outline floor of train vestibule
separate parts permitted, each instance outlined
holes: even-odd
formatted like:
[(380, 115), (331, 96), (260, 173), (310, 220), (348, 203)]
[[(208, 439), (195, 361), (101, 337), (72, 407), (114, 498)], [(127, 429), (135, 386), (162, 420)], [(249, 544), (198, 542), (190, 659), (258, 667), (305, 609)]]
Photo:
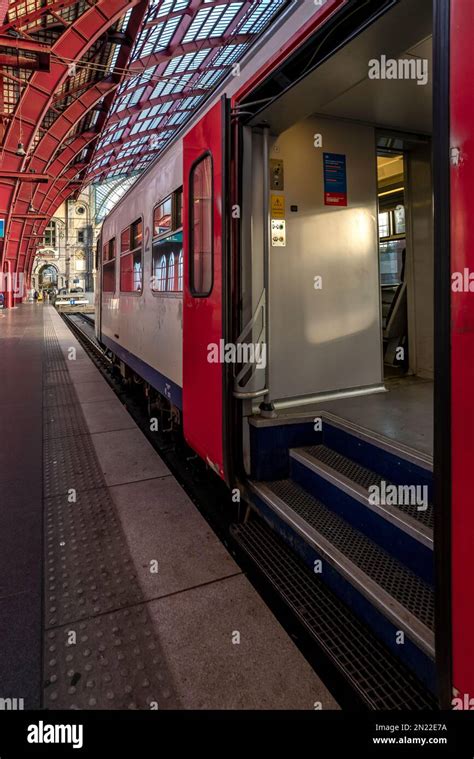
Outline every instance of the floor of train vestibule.
[[(274, 424), (283, 419), (312, 417), (319, 412), (326, 411), (347, 420), (368, 430), (387, 437), (412, 448), (428, 456), (433, 456), (433, 395), (434, 385), (433, 381), (411, 376), (404, 376), (385, 380), (386, 392), (381, 392), (313, 403), (278, 410)], [(262, 420), (262, 424), (269, 424), (273, 420)]]
[(2, 499), (0, 541), (1, 570), (0, 603), (2, 650), (0, 657), (1, 697), (25, 698), (25, 708), (132, 709), (174, 708), (197, 709), (314, 709), (317, 702), (324, 709), (338, 708), (334, 699), (164, 464), (55, 310), (49, 305), (27, 304), (3, 313), (0, 322), (0, 347), (10, 370), (1, 374), (0, 412), (4, 439), (0, 454)]

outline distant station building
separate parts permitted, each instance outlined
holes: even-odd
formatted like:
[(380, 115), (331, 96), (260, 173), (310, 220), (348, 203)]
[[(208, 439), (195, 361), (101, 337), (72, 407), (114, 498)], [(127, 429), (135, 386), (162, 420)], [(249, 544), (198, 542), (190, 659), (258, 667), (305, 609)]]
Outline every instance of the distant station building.
[(95, 279), (94, 256), (95, 242), (101, 226), (96, 222), (95, 207), (95, 192), (89, 187), (73, 200), (69, 199), (62, 203), (38, 240), (35, 260), (33, 265), (31, 285), (33, 290), (81, 289), (85, 292), (94, 291)]

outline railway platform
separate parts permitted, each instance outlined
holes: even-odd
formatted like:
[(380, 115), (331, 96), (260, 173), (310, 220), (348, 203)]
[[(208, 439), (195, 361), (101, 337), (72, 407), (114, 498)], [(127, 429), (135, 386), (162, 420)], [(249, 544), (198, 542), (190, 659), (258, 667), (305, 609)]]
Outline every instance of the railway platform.
[(0, 374), (1, 402), (0, 479), (4, 509), (0, 509), (1, 572), (0, 611), (2, 644), (0, 658), (1, 698), (23, 699), (24, 709), (336, 709), (337, 703), (163, 462), (54, 308), (48, 305), (26, 303), (1, 315), (0, 344), (5, 370)]

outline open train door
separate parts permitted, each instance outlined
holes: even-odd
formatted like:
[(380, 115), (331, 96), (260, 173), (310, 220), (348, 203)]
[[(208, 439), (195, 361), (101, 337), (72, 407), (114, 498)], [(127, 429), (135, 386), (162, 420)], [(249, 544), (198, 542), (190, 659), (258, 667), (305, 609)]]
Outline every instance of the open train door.
[(183, 159), (184, 211), (184, 290), (183, 313), (183, 400), (184, 434), (187, 442), (222, 478), (226, 479), (225, 452), (224, 441), (226, 437), (225, 388), (226, 365), (221, 362), (221, 340), (226, 341), (228, 259), (227, 251), (227, 222), (225, 210), (228, 206), (228, 173), (229, 100), (223, 96), (184, 137)]

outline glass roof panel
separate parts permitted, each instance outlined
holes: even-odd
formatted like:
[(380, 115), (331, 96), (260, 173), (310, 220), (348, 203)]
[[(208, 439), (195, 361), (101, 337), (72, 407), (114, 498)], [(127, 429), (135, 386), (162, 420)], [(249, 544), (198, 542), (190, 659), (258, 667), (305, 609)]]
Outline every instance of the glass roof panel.
[[(91, 165), (89, 174), (95, 176), (104, 167), (103, 177), (143, 170), (172, 139), (207, 97), (202, 91), (210, 92), (232, 71), (232, 66), (246, 54), (255, 40), (293, 0), (180, 0), (149, 0), (142, 27), (134, 43), (131, 56), (131, 67), (117, 91), (106, 129), (96, 147), (96, 159)], [(104, 148), (113, 149), (106, 167), (103, 163)]]

